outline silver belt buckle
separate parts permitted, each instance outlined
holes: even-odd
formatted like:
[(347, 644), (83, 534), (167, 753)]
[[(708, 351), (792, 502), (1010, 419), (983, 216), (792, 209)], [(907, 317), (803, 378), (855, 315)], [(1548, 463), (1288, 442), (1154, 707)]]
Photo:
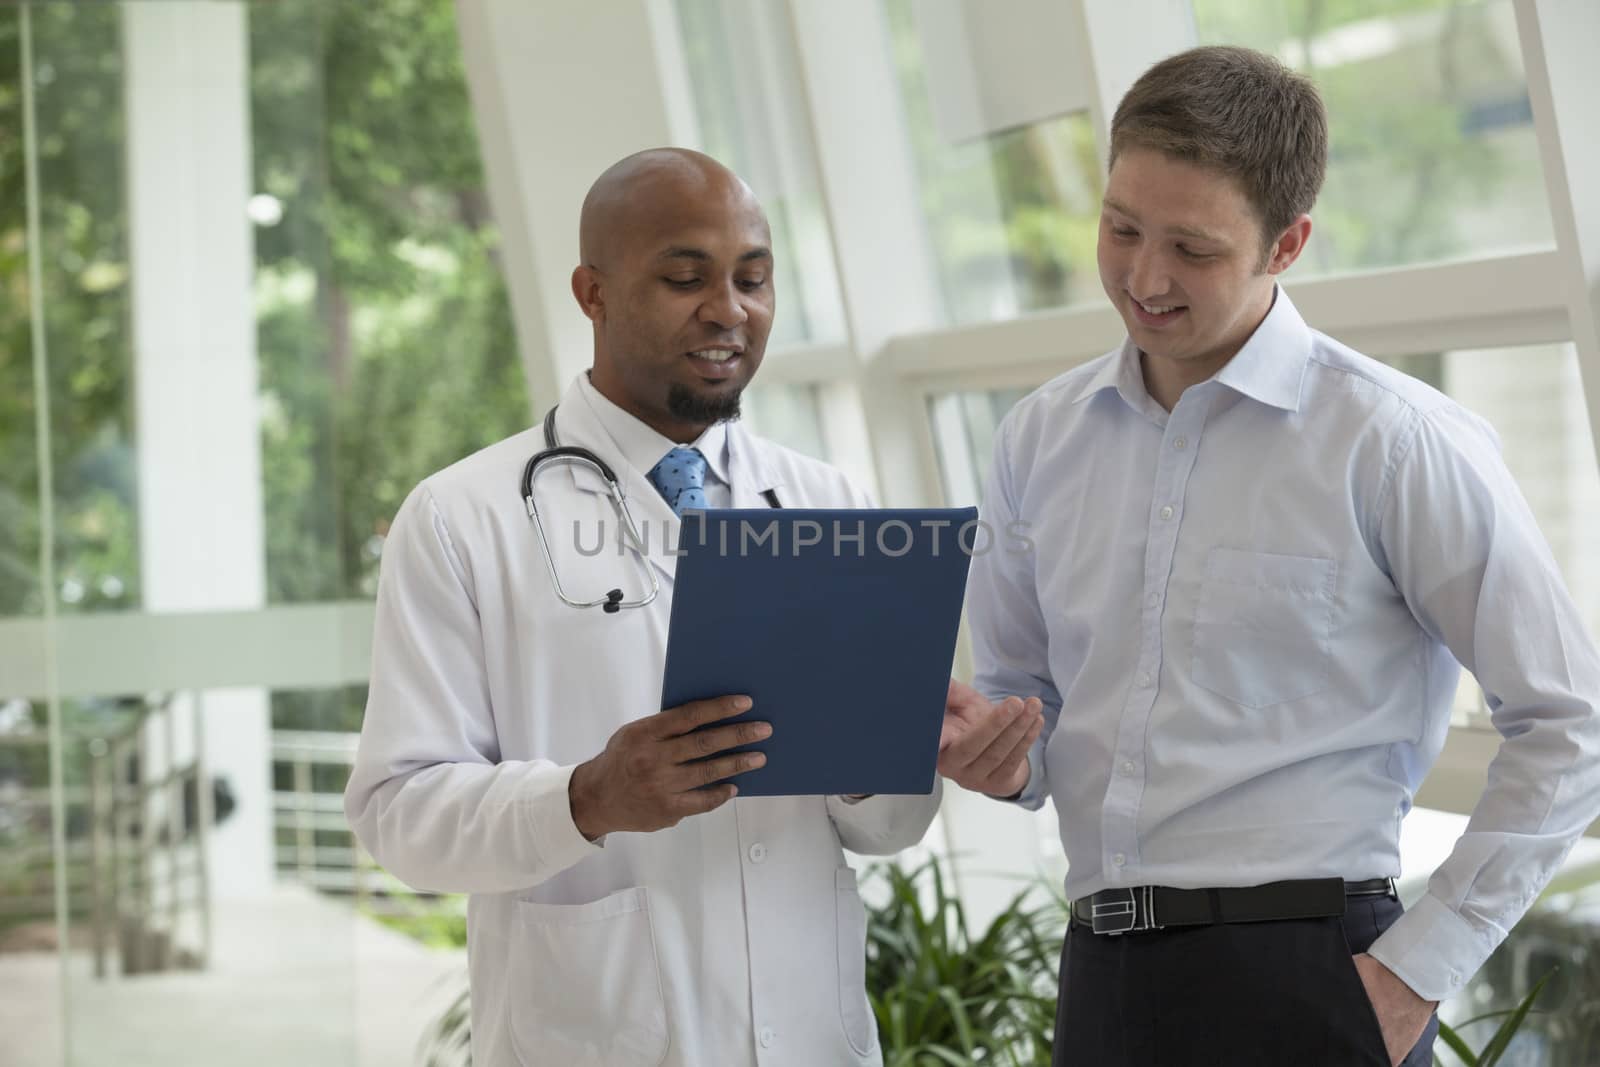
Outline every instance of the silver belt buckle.
[[(1134, 930), (1138, 916), (1134, 889), (1102, 890), (1091, 898), (1091, 925), (1094, 933), (1115, 936)], [(1101, 897), (1112, 897), (1102, 902)]]
[(1153, 887), (1143, 886), (1138, 888), (1108, 889), (1096, 894), (1091, 899), (1091, 925), (1094, 933), (1115, 936), (1134, 931), (1160, 929), (1155, 919), (1153, 905)]

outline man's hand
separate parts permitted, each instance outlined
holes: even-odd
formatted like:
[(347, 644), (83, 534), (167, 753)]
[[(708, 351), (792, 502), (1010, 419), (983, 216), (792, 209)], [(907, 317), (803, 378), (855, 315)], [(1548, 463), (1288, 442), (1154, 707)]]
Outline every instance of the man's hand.
[(1029, 775), (1028, 752), (1043, 728), (1042, 702), (1036, 698), (1009, 697), (998, 703), (992, 703), (971, 687), (951, 679), (939, 747), (938, 772), (967, 789), (1002, 798), (1016, 794), (1026, 785)]
[(728, 784), (707, 788), (713, 782), (762, 766), (767, 758), (757, 751), (716, 757), (717, 753), (765, 739), (772, 734), (770, 723), (750, 722), (728, 725), (695, 733), (697, 727), (741, 714), (753, 705), (747, 696), (731, 696), (686, 704), (624, 725), (613, 734), (600, 755), (576, 767), (569, 782), (569, 801), (576, 828), (591, 841), (614, 831), (650, 832), (675, 825), (685, 817), (714, 810), (736, 795), (736, 785)]
[(1354, 962), (1379, 1022), (1391, 1064), (1397, 1067), (1419, 1040), (1438, 1002), (1424, 1000), (1383, 964), (1364, 952), (1354, 957)]

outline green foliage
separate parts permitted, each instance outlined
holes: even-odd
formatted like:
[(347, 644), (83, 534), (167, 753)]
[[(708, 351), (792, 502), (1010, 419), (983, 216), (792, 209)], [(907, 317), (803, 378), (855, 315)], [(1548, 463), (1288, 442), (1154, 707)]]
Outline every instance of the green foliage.
[(470, 995), (464, 988), (424, 1036), (419, 1051), (424, 1067), (471, 1067)]
[(44, 607), (38, 569), (42, 532), (33, 363), (36, 338), (48, 352), (55, 555), (64, 611), (125, 607), (138, 604), (136, 496), (131, 475), (132, 409), (127, 237), (122, 154), (122, 77), (118, 11), (110, 5), (46, 4), (31, 9), (38, 169), (42, 322), (33, 322), (29, 267), (20, 18), (15, 6), (0, 12), (0, 615), (38, 613)]
[(1524, 998), (1534, 975), (1550, 977), (1539, 998), (1538, 1008), (1523, 1028), (1536, 1030), (1542, 1047), (1544, 1067), (1590, 1067), (1600, 1061), (1600, 990), (1600, 930), (1594, 922), (1595, 887), (1580, 880), (1546, 898), (1519, 921), (1466, 990), (1475, 1011), (1483, 1011), (1490, 1017), (1503, 1017)]
[[(1531, 124), (1525, 121), (1500, 132), (1473, 128), (1474, 108), (1526, 104), (1525, 82), (1513, 48), (1503, 47), (1508, 2), (1471, 0), (1195, 0), (1195, 15), (1201, 41), (1247, 45), (1285, 58), (1314, 79), (1328, 110), (1330, 147), (1328, 178), (1313, 214), (1316, 230), (1301, 271), (1345, 270), (1414, 263), (1466, 254), (1486, 244), (1513, 245), (1548, 239), (1548, 221), (1526, 210), (1527, 194), (1542, 198)], [(1387, 39), (1384, 49), (1364, 53), (1360, 40)]]
[(257, 187), (284, 202), (284, 219), (258, 237), (264, 455), (270, 598), (286, 600), (372, 595), (382, 535), (405, 494), (421, 477), (528, 424), (528, 403), (498, 264), (451, 6), (446, 0), (318, 3), (298, 0), (252, 8), (252, 91)]
[[(250, 94), (255, 188), (284, 204), (280, 223), (257, 228), (257, 311), (268, 595), (275, 602), (371, 595), (383, 532), (406, 491), (424, 475), (527, 425), (530, 411), (505, 298), (450, 0), (285, 0), (250, 6)], [(32, 8), (43, 278), (58, 565), (65, 611), (137, 605), (140, 598), (122, 69), (119, 5), (44, 4)], [(40, 520), (22, 123), (20, 16), (14, 7), (0, 11), (0, 444), (0, 615), (37, 612)]]
[[(420, 478), (528, 425), (529, 412), (483, 179), (449, 0), (288, 1), (251, 10), (252, 99), (257, 187), (285, 204), (282, 222), (258, 232), (258, 320), (263, 402), (262, 439), (269, 600), (284, 602), (374, 595), (383, 535), (405, 495)], [(274, 722), (284, 726), (315, 720), (328, 729), (358, 728), (364, 693), (347, 689), (332, 715), (317, 694), (275, 694)]]
[(387, 887), (384, 893), (385, 905), (383, 910), (369, 912), (382, 924), (406, 934), (430, 948), (446, 949), (466, 947), (466, 897), (459, 895), (420, 897), (391, 876), (386, 879)]
[[(1551, 971), (1542, 976), (1515, 1007), (1509, 1010), (1488, 1013), (1463, 1021), (1453, 1028), (1441, 1022), (1438, 1039), (1469, 1067), (1493, 1067), (1498, 1064), (1509, 1048), (1513, 1039), (1526, 1020), (1534, 1004), (1555, 972)], [(1458, 1032), (1478, 1022), (1503, 1017), (1502, 1022), (1480, 1052), (1475, 1053)]]
[(867, 878), (887, 888), (887, 902), (869, 906), (866, 984), (879, 1028), (886, 1067), (974, 1067), (991, 1064), (1048, 1066), (1056, 1000), (1056, 970), (1067, 914), (1064, 901), (1055, 897), (1036, 903), (1036, 886), (1017, 894), (983, 932), (971, 931), (962, 905), (936, 860), (908, 872), (890, 863), (874, 867)]

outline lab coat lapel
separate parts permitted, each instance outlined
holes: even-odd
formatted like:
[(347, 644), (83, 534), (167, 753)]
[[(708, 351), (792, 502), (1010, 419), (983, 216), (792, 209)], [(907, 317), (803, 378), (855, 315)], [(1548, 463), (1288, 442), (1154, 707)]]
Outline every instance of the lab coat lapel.
[(763, 444), (738, 421), (727, 426), (730, 486), (732, 491), (732, 503), (734, 508), (766, 508), (770, 506), (763, 493), (773, 490), (784, 507), (801, 506), (802, 502), (785, 499), (785, 484), (768, 463)]
[[(577, 445), (591, 450), (608, 464), (616, 475), (628, 509), (646, 546), (648, 559), (669, 582), (674, 578), (676, 562), (675, 550), (679, 542), (681, 522), (645, 475), (628, 464), (593, 412), (575, 381), (563, 397), (557, 412), (557, 429), (561, 445)], [(585, 464), (568, 464), (574, 489), (582, 492), (610, 497), (610, 486), (602, 476)], [(613, 545), (618, 532), (614, 526), (622, 519), (613, 515), (607, 522), (607, 542)]]

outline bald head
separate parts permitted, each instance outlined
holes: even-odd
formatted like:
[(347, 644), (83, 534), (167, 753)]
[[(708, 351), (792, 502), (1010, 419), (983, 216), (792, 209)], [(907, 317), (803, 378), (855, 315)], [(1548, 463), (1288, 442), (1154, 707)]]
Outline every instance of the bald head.
[(595, 182), (584, 201), (580, 223), (580, 262), (572, 275), (572, 290), (580, 308), (593, 325), (594, 361), (589, 380), (602, 395), (679, 444), (692, 443), (708, 424), (738, 416), (740, 395), (761, 362), (776, 306), (770, 227), (758, 201), (745, 183), (723, 165), (699, 152), (665, 147), (634, 154), (609, 167)]
[(716, 207), (739, 214), (753, 213), (765, 228), (765, 215), (751, 190), (737, 175), (714, 159), (699, 152), (680, 148), (655, 148), (635, 153), (613, 164), (594, 182), (585, 198), (580, 217), (580, 262), (603, 271), (637, 242), (655, 233), (676, 228), (686, 215)]

